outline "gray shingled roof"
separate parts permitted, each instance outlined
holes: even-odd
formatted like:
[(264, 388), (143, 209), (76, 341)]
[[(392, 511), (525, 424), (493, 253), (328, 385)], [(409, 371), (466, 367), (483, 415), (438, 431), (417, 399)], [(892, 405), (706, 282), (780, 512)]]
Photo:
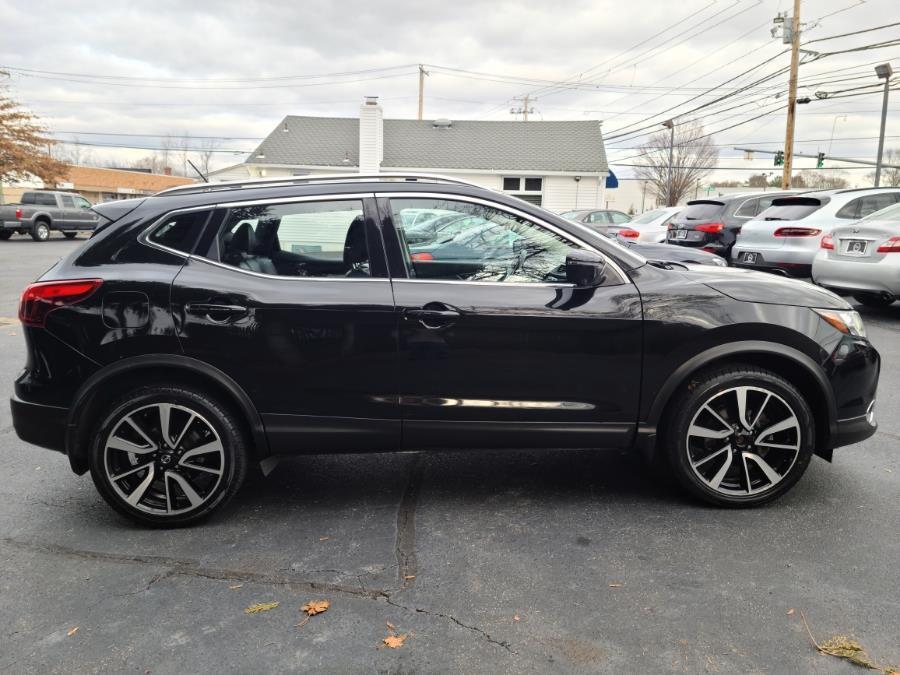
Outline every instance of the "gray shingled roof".
[[(599, 121), (453, 121), (451, 128), (435, 128), (431, 121), (403, 120), (384, 120), (384, 153), (383, 168), (405, 168), (605, 172), (608, 168)], [(247, 163), (325, 166), (359, 166), (358, 118), (287, 116), (248, 158)]]

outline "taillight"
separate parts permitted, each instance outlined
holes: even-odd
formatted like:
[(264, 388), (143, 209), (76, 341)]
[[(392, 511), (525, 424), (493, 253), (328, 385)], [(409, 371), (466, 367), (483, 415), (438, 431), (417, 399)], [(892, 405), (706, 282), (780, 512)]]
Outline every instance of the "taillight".
[(832, 235), (827, 235), (822, 238), (820, 245), (821, 249), (834, 250), (834, 243)]
[(415, 262), (428, 261), (433, 261), (434, 259), (433, 255), (428, 252), (421, 252), (417, 253), (412, 253), (410, 256), (411, 261)]
[(15, 211), (15, 217), (18, 221), (22, 219), (22, 209), (20, 208), (16, 208)]
[(640, 235), (639, 231), (631, 229), (623, 229), (618, 232), (618, 236), (625, 238), (633, 239), (637, 239)]
[(896, 252), (900, 252), (900, 236), (896, 236), (889, 238), (885, 243), (878, 247), (876, 251), (882, 253)]
[(46, 316), (52, 311), (60, 307), (78, 302), (87, 298), (103, 283), (101, 279), (80, 279), (75, 280), (40, 282), (28, 286), (23, 293), (19, 309), (19, 319), (25, 326), (44, 327)]
[(714, 234), (721, 232), (725, 228), (724, 224), (720, 223), (707, 223), (709, 224), (698, 225), (695, 229), (702, 232)]
[(799, 227), (784, 227), (775, 229), (774, 236), (779, 237), (811, 237), (821, 234), (821, 230), (819, 229)]

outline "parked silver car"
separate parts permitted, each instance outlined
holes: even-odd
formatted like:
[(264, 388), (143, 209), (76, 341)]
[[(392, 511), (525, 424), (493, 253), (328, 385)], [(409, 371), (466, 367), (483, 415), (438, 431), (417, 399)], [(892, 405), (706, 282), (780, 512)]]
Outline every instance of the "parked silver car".
[(731, 260), (735, 266), (772, 271), (791, 276), (810, 277), (813, 259), (819, 249), (822, 237), (831, 233), (835, 227), (844, 225), (900, 202), (900, 188), (866, 188), (809, 192), (775, 199), (770, 207), (742, 227), (732, 251)]
[(900, 296), (900, 205), (896, 205), (870, 215), (852, 224), (835, 228), (832, 234), (823, 237), (820, 249), (813, 262), (812, 271), (813, 280), (820, 285), (836, 291), (850, 292), (857, 301), (868, 306), (887, 306)]

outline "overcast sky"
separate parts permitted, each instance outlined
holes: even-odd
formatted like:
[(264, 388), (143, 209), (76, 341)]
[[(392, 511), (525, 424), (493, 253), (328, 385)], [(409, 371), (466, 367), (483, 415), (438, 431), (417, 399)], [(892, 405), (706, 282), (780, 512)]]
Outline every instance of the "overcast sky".
[[(159, 147), (162, 136), (218, 137), (215, 166), (237, 163), (287, 114), (356, 117), (363, 95), (379, 95), (387, 118), (412, 118), (416, 116), (418, 63), (434, 64), (426, 83), (425, 118), (514, 119), (509, 110), (522, 104), (514, 99), (533, 93), (533, 119), (602, 119), (612, 166), (627, 177), (629, 159), (647, 135), (614, 139), (615, 134), (650, 126), (715, 98), (706, 91), (774, 56), (769, 64), (715, 91), (717, 97), (789, 64), (781, 39), (769, 36), (774, 15), (790, 7), (790, 0), (603, 0), (552, 2), (399, 1), (182, 2), (31, 2), (0, 0), (0, 66), (10, 69), (9, 90), (22, 103), (39, 114), (58, 139), (103, 145)], [(814, 95), (877, 83), (872, 64), (890, 60), (900, 72), (900, 46), (832, 56), (801, 66), (801, 96), (811, 96), (811, 104), (798, 107), (798, 150), (872, 159), (876, 152), (881, 94), (818, 101)], [(773, 167), (770, 155), (747, 161), (730, 146), (749, 144), (772, 150), (783, 147), (785, 116), (775, 95), (786, 90), (786, 74), (698, 113), (708, 132), (747, 122), (715, 134), (723, 167)], [(898, 0), (804, 0), (805, 42), (898, 21)], [(900, 38), (900, 26), (807, 45), (817, 52), (838, 51)], [(85, 146), (95, 160), (130, 161), (150, 151)], [(900, 92), (896, 92), (888, 123), (888, 147), (900, 147)], [(720, 171), (716, 178), (746, 177), (748, 172)], [(543, 81), (568, 81), (567, 87), (547, 89)], [(797, 160), (796, 167), (812, 166), (815, 160)]]

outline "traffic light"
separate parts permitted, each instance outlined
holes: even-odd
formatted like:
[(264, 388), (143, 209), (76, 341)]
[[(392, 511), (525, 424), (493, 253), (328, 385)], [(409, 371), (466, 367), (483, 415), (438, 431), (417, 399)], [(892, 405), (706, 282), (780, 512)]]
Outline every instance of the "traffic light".
[(784, 166), (784, 151), (776, 151), (774, 159), (774, 166)]
[(817, 162), (816, 167), (818, 168), (822, 168), (824, 167), (825, 153), (821, 152), (819, 152), (817, 158)]

